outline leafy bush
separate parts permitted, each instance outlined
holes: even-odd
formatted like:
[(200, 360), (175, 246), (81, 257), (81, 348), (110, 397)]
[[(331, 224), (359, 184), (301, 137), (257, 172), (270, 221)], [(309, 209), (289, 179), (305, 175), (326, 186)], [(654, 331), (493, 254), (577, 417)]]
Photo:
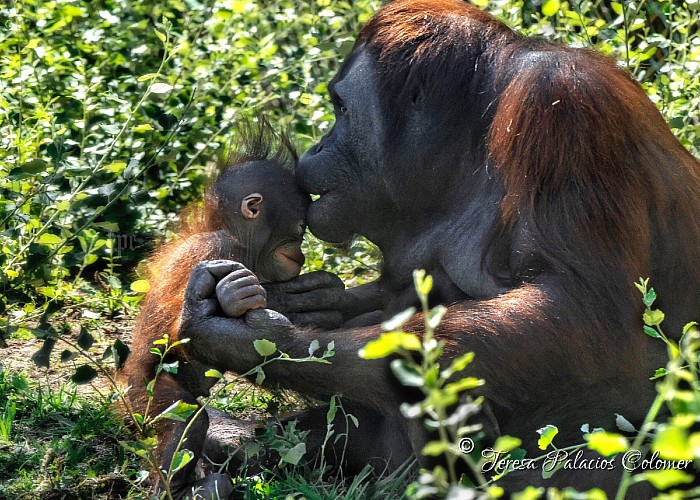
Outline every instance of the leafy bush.
[(172, 212), (196, 198), (206, 179), (206, 166), (230, 139), (236, 120), (262, 108), (279, 129), (289, 128), (306, 145), (327, 130), (332, 116), (325, 100), (326, 85), (361, 24), (377, 5), (367, 1), (331, 5), (328, 0), (305, 6), (286, 0), (266, 6), (244, 1), (182, 2), (178, 0), (145, 2), (85, 1), (47, 2), (32, 0), (0, 7), (0, 20), (8, 28), (0, 37), (3, 66), (1, 79), (0, 166), (0, 283), (12, 297), (57, 299), (69, 292), (58, 285), (88, 270), (103, 269), (116, 260), (119, 265), (133, 265), (154, 238), (163, 237)]
[[(147, 286), (131, 275), (152, 242), (167, 237), (172, 214), (198, 197), (207, 179), (208, 166), (224, 150), (234, 132), (236, 120), (262, 110), (279, 129), (288, 129), (302, 150), (330, 129), (333, 117), (326, 96), (327, 84), (349, 50), (361, 25), (381, 3), (377, 0), (295, 2), (291, 0), (150, 0), (127, 2), (112, 0), (11, 0), (0, 5), (0, 145), (0, 337), (26, 338), (32, 334), (51, 339), (72, 329), (96, 330), (102, 318), (130, 316)], [(696, 155), (700, 154), (700, 2), (696, 0), (472, 0), (522, 32), (578, 46), (592, 46), (617, 58), (640, 82), (667, 119), (679, 140)], [(654, 447), (675, 449), (678, 457), (697, 447), (697, 394), (678, 381), (689, 380), (697, 386), (697, 340), (691, 328), (679, 350), (670, 349), (671, 361), (659, 386), (659, 395), (672, 409), (675, 417), (655, 428)], [(340, 274), (350, 284), (360, 283), (378, 274), (378, 251), (362, 239), (345, 248), (326, 247), (311, 237), (306, 241), (307, 269), (328, 269)], [(0, 442), (16, 440), (17, 422), (26, 417), (27, 395), (0, 398)], [(426, 484), (443, 492), (450, 483), (449, 471), (436, 470)], [(299, 477), (290, 480), (303, 492), (311, 486)], [(402, 365), (397, 372), (410, 379), (414, 367)], [(37, 353), (39, 361), (48, 363), (50, 348)], [(9, 372), (2, 372), (0, 396), (7, 385)], [(442, 440), (432, 448), (456, 451)], [(284, 486), (264, 485), (270, 491), (288, 491)], [(79, 383), (95, 376), (85, 368)], [(58, 310), (63, 315), (59, 322), (50, 319)], [(108, 350), (118, 357), (118, 342)], [(0, 446), (0, 459), (9, 457)]]

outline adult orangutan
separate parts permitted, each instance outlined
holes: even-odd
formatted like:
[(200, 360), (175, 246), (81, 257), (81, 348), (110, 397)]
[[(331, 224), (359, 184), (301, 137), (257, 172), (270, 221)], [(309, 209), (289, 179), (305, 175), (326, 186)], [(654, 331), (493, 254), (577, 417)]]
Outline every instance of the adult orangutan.
[[(481, 10), (457, 0), (398, 0), (385, 6), (364, 26), (353, 50), (328, 87), (337, 118), (333, 129), (300, 159), (296, 178), (305, 191), (321, 195), (309, 208), (308, 225), (317, 236), (336, 243), (361, 233), (379, 246), (386, 261), (379, 282), (338, 295), (337, 291), (307, 291), (328, 300), (317, 308), (345, 308), (358, 313), (376, 308), (390, 315), (415, 301), (411, 271), (421, 267), (436, 277), (438, 286), (431, 301), (451, 305), (437, 335), (446, 342), (447, 359), (472, 350), (477, 357), (468, 370), (487, 381), (482, 391), (495, 417), (494, 431), (521, 437), (527, 450), (536, 450), (536, 429), (548, 423), (559, 427), (559, 446), (581, 441), (580, 425), (613, 429), (616, 412), (639, 425), (654, 396), (654, 383), (647, 378), (665, 362), (665, 346), (642, 334), (642, 304), (633, 284), (639, 277), (650, 277), (666, 316), (665, 331), (677, 337), (683, 324), (700, 314), (700, 163), (674, 138), (664, 120), (638, 84), (612, 60), (591, 50), (569, 48), (523, 37)], [(236, 299), (215, 294), (216, 284), (232, 270), (220, 262), (196, 266), (186, 292), (180, 336), (191, 338), (190, 355), (221, 370), (246, 371), (261, 361), (252, 340), (266, 338), (291, 355), (304, 355), (311, 339), (336, 343), (332, 365), (286, 363), (266, 366), (267, 381), (324, 398), (336, 393), (367, 414), (358, 432), (375, 433), (374, 448), (364, 450), (364, 457), (379, 456), (393, 463), (406, 456), (405, 442), (420, 456), (423, 432), (400, 418), (399, 405), (408, 395), (391, 374), (388, 360), (361, 360), (357, 350), (380, 334), (379, 326), (331, 331), (281, 331), (222, 316), (218, 305)], [(536, 470), (531, 477), (505, 476), (514, 483), (610, 487), (615, 477), (561, 470), (547, 483)], [(297, 294), (270, 291), (269, 300), (290, 314), (312, 309), (301, 277), (286, 286)], [(421, 317), (408, 324), (412, 332), (422, 333)], [(374, 297), (361, 306), (353, 305), (362, 297)]]

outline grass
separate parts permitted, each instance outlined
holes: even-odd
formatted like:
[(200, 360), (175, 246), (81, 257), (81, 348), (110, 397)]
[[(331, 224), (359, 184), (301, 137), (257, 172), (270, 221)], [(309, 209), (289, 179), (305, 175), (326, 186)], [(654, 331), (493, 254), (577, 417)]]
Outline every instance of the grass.
[[(6, 368), (0, 371), (0, 404), (4, 410), (0, 418), (4, 423), (0, 445), (0, 498), (20, 499), (25, 498), (146, 498), (145, 492), (135, 484), (139, 476), (140, 465), (136, 457), (127, 455), (118, 442), (128, 436), (120, 418), (106, 401), (78, 393), (77, 387), (66, 384), (53, 388), (31, 379), (21, 373)], [(15, 413), (11, 426), (6, 423), (11, 419), (7, 408), (14, 408)]]

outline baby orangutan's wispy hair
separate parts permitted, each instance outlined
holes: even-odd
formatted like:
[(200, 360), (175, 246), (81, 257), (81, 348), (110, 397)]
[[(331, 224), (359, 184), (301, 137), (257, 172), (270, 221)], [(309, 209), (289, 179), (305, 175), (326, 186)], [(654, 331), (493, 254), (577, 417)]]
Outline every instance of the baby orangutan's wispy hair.
[(218, 174), (247, 162), (268, 160), (276, 163), (294, 172), (298, 159), (298, 153), (287, 134), (275, 131), (267, 120), (261, 116), (257, 116), (254, 120), (244, 121), (237, 125), (235, 133), (226, 148), (225, 152), (218, 164)]

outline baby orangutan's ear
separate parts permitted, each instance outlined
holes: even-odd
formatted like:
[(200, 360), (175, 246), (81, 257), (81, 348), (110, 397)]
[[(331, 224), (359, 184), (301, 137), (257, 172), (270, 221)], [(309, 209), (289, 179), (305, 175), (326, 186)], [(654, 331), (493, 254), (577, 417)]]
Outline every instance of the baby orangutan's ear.
[(263, 196), (259, 193), (252, 193), (244, 198), (241, 203), (241, 213), (245, 219), (249, 220), (257, 218), (260, 214), (261, 207), (263, 202)]

